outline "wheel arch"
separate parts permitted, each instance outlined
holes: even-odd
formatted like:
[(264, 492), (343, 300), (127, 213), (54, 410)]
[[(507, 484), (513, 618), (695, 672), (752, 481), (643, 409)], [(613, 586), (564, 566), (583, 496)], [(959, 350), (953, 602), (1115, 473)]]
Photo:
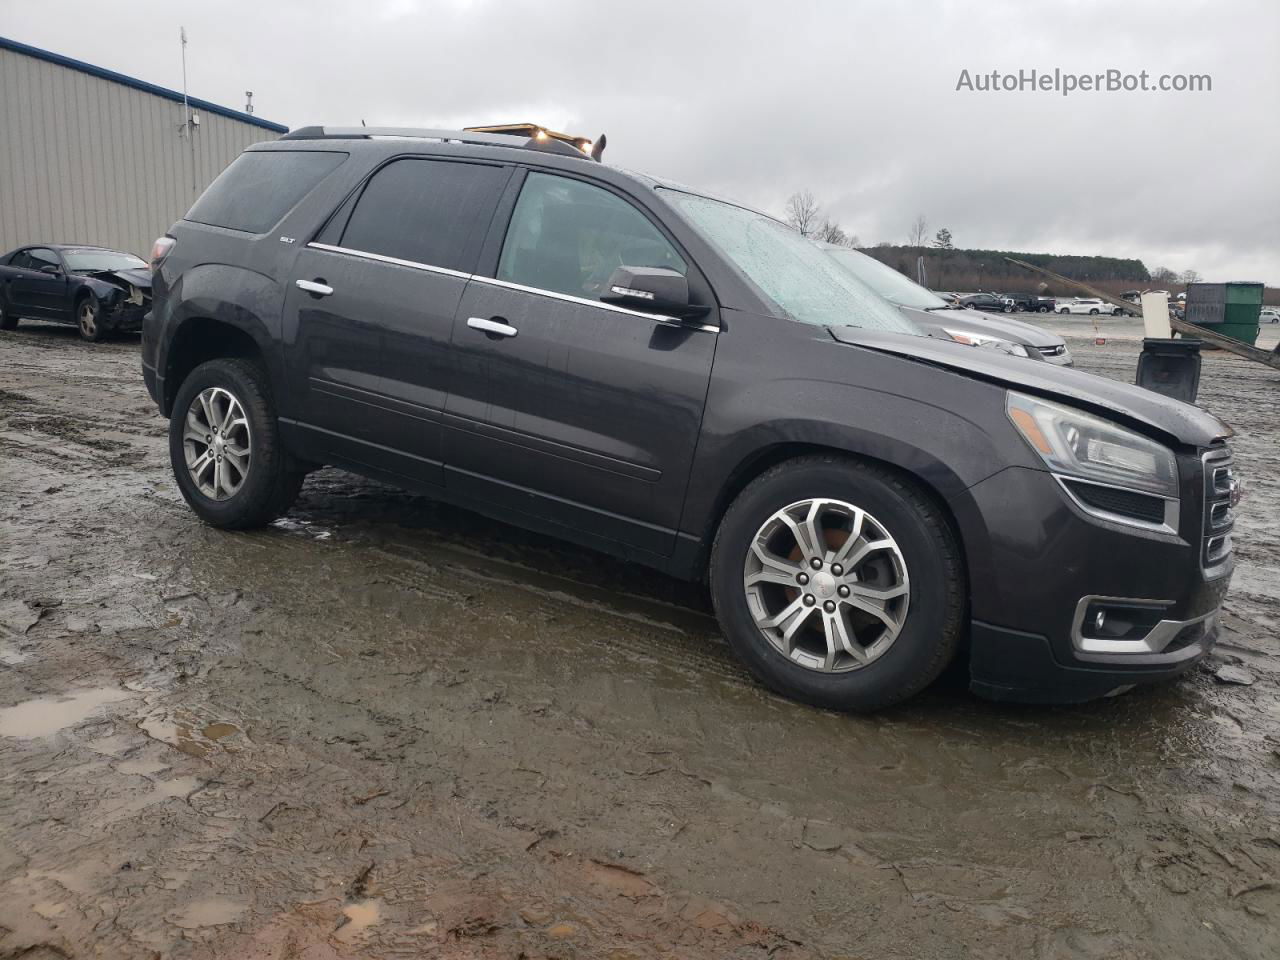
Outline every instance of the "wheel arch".
[[(697, 547), (689, 561), (693, 578), (705, 577), (715, 533), (732, 503), (751, 482), (771, 468), (786, 461), (809, 455), (832, 455), (874, 464), (895, 474), (917, 487), (935, 504), (955, 537), (968, 575), (967, 523), (963, 525), (949, 498), (964, 491), (964, 483), (942, 463), (934, 461), (930, 470), (920, 470), (918, 456), (882, 450), (872, 452), (849, 445), (840, 445), (808, 440), (782, 440), (762, 444), (742, 456), (727, 474), (704, 520), (689, 532), (697, 540)], [(916, 461), (914, 468), (904, 465), (912, 460)]]
[(201, 316), (189, 316), (180, 323), (169, 342), (163, 373), (164, 391), (162, 397), (162, 413), (167, 416), (171, 415), (174, 399), (184, 380), (200, 364), (212, 359), (234, 357), (263, 360), (266, 354), (260, 341), (251, 331), (251, 325), (232, 321), (225, 317)]
[(281, 398), (282, 352), (279, 345), (283, 296), (280, 287), (272, 278), (258, 272), (226, 264), (203, 264), (185, 270), (165, 295), (167, 316), (156, 367), (163, 380), (160, 411), (167, 417), (183, 378), (199, 363), (219, 357), (255, 357), (262, 362), (275, 397)]

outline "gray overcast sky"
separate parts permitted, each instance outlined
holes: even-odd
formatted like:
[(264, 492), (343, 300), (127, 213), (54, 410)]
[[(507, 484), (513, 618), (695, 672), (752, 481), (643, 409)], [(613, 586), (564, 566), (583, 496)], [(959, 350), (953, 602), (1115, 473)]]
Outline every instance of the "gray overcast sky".
[[(189, 92), (238, 109), (251, 88), (259, 116), (285, 123), (453, 125), (528, 120), (580, 134), (609, 134), (607, 160), (716, 191), (779, 214), (790, 192), (810, 188), (835, 220), (865, 243), (902, 242), (916, 213), (952, 231), (958, 246), (1141, 257), (1149, 268), (1196, 269), (1207, 279), (1260, 279), (1280, 286), (1280, 3), (1275, 0), (949, 0), (750, 3), (652, 0), (622, 4), (596, 0), (222, 0), (218, 3), (68, 0), (40, 5), (0, 0), (0, 34), (170, 87), (181, 86), (179, 24), (187, 28)], [(959, 75), (1031, 69), (1080, 73), (1119, 70), (1212, 75), (1212, 92), (997, 92), (956, 92)]]

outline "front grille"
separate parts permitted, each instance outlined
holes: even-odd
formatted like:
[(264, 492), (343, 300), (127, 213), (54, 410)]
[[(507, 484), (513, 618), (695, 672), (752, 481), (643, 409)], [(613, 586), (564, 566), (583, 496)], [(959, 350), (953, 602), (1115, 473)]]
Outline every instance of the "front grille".
[(1165, 519), (1165, 501), (1161, 498), (1133, 491), (1072, 480), (1064, 480), (1070, 491), (1084, 504), (1098, 510), (1150, 524), (1162, 524)]
[(1231, 502), (1235, 484), (1232, 453), (1225, 444), (1208, 450), (1203, 456), (1204, 476), (1204, 512), (1202, 534), (1202, 565), (1206, 568), (1218, 566), (1232, 553), (1233, 545), (1231, 533), (1234, 526), (1234, 513)]

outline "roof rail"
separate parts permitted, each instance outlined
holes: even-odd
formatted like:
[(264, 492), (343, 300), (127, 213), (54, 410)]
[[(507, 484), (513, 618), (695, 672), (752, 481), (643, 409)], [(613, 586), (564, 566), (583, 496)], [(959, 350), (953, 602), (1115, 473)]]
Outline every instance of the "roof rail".
[(397, 127), (344, 127), (308, 126), (296, 129), (281, 137), (282, 140), (409, 138), (526, 149), (549, 152), (586, 159), (599, 158), (558, 138), (548, 137), (522, 137), (523, 131), (507, 133), (493, 133), (463, 130)]

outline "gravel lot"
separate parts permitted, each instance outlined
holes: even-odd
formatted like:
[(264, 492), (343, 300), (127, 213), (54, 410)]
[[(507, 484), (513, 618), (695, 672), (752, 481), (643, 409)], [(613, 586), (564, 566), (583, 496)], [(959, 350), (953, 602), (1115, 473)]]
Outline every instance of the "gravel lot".
[[(1016, 708), (976, 701), (953, 676), (907, 706), (869, 719), (828, 714), (781, 700), (754, 686), (727, 652), (699, 589), (330, 469), (311, 476), (296, 510), (267, 531), (227, 535), (199, 524), (181, 501), (168, 472), (164, 428), (140, 381), (137, 341), (86, 346), (67, 328), (24, 322), (0, 347), (0, 958), (682, 957), (1273, 958), (1280, 955), (1280, 546), (1280, 373), (1214, 353), (1205, 360), (1200, 402), (1236, 426), (1239, 471), (1248, 480), (1224, 639), (1213, 662), (1175, 683), (1076, 708)], [(1083, 338), (1092, 326), (1055, 317), (1084, 369), (1130, 380), (1136, 360), (1134, 325), (1115, 324), (1105, 347)]]

